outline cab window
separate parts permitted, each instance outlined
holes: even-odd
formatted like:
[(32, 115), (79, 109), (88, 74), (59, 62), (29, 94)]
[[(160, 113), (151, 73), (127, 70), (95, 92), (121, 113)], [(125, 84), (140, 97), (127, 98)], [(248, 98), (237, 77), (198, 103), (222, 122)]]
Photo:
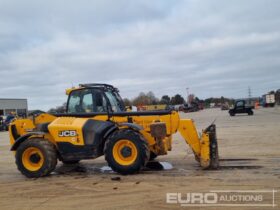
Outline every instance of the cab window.
[(237, 107), (241, 107), (244, 106), (244, 102), (242, 101), (238, 101), (236, 105)]
[(101, 113), (107, 111), (107, 105), (106, 100), (104, 96), (100, 90), (88, 89), (84, 90), (77, 90), (72, 92), (69, 97), (68, 108), (68, 113), (88, 113), (97, 112)]
[(82, 108), (83, 112), (88, 113), (94, 112), (93, 111), (93, 102), (92, 93), (90, 92), (85, 94), (82, 97)]
[(80, 104), (80, 91), (73, 91), (69, 97), (68, 105), (68, 109), (67, 112), (70, 113), (76, 113), (78, 112), (78, 108)]
[(94, 112), (107, 112), (107, 103), (106, 99), (102, 93), (102, 92), (98, 90), (94, 90), (93, 95), (93, 102), (94, 100), (93, 106)]
[(105, 92), (105, 93), (107, 97), (110, 102), (111, 107), (113, 112), (118, 112), (122, 111), (120, 107), (119, 101), (118, 101), (116, 97), (111, 91), (109, 91)]

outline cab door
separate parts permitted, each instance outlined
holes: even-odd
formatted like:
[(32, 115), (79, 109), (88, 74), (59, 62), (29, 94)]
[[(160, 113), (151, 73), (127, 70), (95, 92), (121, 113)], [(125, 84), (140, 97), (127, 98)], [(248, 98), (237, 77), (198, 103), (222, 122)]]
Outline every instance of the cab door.
[(107, 111), (107, 103), (106, 99), (101, 91), (97, 89), (82, 89), (80, 90), (76, 90), (71, 92), (69, 96), (67, 107), (67, 113), (70, 114), (89, 113), (93, 113), (101, 115), (103, 114), (106, 115)]

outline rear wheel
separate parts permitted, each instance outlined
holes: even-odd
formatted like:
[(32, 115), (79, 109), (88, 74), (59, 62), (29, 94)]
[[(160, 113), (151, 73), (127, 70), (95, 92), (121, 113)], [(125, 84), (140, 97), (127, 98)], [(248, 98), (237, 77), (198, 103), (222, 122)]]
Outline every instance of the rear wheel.
[(248, 113), (248, 115), (253, 115), (254, 114), (252, 110), (249, 110)]
[(132, 174), (137, 172), (141, 170), (145, 166), (149, 159), (150, 154), (147, 142), (146, 141), (141, 134), (135, 131), (126, 129), (122, 129), (117, 131), (112, 134), (106, 142), (104, 152), (106, 161), (107, 161), (109, 166), (115, 171), (121, 174)]
[(27, 140), (21, 144), (18, 148), (16, 152), (16, 163), (19, 171), (24, 175), (29, 178), (36, 178), (48, 175), (55, 169), (57, 162), (57, 155), (56, 150), (53, 144), (51, 144), (48, 140), (37, 138), (33, 138)]

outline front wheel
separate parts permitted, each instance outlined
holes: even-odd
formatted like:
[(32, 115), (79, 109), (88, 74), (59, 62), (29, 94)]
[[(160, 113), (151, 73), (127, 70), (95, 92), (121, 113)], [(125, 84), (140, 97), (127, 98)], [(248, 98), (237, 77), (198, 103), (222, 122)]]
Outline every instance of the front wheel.
[(46, 176), (50, 174), (55, 168), (57, 163), (57, 155), (56, 150), (53, 144), (52, 144), (47, 140), (40, 138), (33, 138), (27, 140), (21, 144), (18, 148), (16, 152), (16, 164), (18, 168), (19, 171), (24, 175), (29, 178), (36, 178)]
[(105, 148), (104, 150), (105, 158), (109, 166), (115, 171), (123, 175), (136, 173), (142, 169), (147, 163), (150, 157), (150, 152), (146, 141), (141, 134), (135, 131), (127, 129), (123, 129), (114, 132), (105, 143)]

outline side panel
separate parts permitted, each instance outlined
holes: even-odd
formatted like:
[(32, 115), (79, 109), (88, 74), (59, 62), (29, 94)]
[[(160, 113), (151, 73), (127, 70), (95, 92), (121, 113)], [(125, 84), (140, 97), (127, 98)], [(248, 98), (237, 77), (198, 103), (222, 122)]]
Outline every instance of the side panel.
[(99, 147), (102, 143), (105, 135), (108, 130), (113, 127), (117, 128), (117, 127), (114, 123), (107, 121), (103, 121), (88, 119), (90, 120), (87, 120), (82, 129), (83, 133), (84, 144), (87, 145), (92, 145), (95, 147)]
[(100, 151), (95, 148), (94, 148), (91, 146), (83, 145), (85, 146), (74, 145), (68, 142), (59, 142), (58, 141), (57, 146), (60, 156), (60, 158), (63, 160), (76, 160), (89, 159), (96, 158), (102, 155), (101, 151)]
[(60, 117), (55, 120), (48, 126), (48, 130), (55, 140), (57, 145), (58, 150), (60, 155), (63, 160), (78, 160), (83, 159), (94, 158), (98, 157), (103, 154), (104, 138), (108, 131), (113, 128), (117, 128), (115, 124), (111, 122), (82, 118), (64, 117)]
[(84, 142), (82, 130), (83, 126), (87, 121), (88, 119), (79, 118), (67, 117), (59, 117), (61, 118), (57, 118), (47, 126), (51, 135), (55, 140), (57, 142), (68, 142), (75, 145), (84, 145)]

